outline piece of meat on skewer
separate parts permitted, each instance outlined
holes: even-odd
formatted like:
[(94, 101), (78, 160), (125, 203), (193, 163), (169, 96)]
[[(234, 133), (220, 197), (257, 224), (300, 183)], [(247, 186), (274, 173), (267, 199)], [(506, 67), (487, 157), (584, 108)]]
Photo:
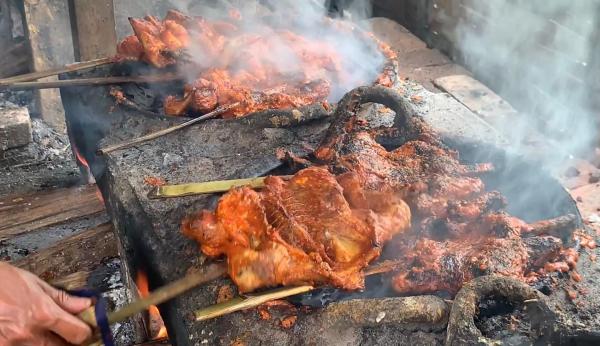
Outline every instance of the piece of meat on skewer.
[(544, 269), (544, 265), (561, 260), (564, 245), (559, 238), (549, 235), (523, 238), (532, 226), (521, 220), (500, 212), (496, 212), (462, 223), (448, 221), (442, 225), (443, 229), (426, 236), (412, 235), (397, 243), (402, 257), (402, 267), (392, 280), (393, 289), (402, 294), (423, 294), (444, 291), (453, 295), (462, 287), (463, 283), (471, 280), (476, 277), (489, 274), (498, 274), (528, 282), (536, 278), (539, 270)]
[[(229, 21), (210, 20), (200, 17), (186, 16), (176, 11), (170, 11), (162, 21), (150, 16), (140, 19), (129, 18), (134, 33), (118, 44), (118, 54), (124, 59), (145, 61), (158, 68), (163, 68), (185, 59), (185, 72), (189, 82), (179, 95), (169, 96), (164, 102), (165, 113), (169, 115), (184, 115), (189, 111), (202, 114), (208, 113), (220, 105), (240, 104), (226, 113), (222, 117), (237, 117), (270, 109), (289, 109), (327, 102), (332, 92), (332, 86), (342, 86), (358, 83), (354, 67), (344, 61), (337, 43), (326, 34), (319, 36), (305, 35), (301, 28), (291, 25), (287, 28), (260, 23), (252, 30), (240, 30), (245, 27), (238, 16), (232, 16)], [(323, 30), (332, 34), (347, 35), (349, 40), (356, 37), (355, 45), (372, 51), (373, 56), (377, 56), (382, 65), (387, 61), (380, 79), (373, 75), (363, 82), (390, 85), (395, 80), (394, 53), (386, 44), (350, 25), (324, 19)]]
[(407, 205), (393, 194), (365, 190), (360, 181), (350, 174), (338, 179), (324, 168), (313, 167), (300, 171), (287, 181), (277, 177), (270, 177), (265, 180), (265, 187), (259, 192), (246, 188), (236, 188), (222, 197), (215, 212), (204, 211), (185, 220), (182, 227), (184, 233), (198, 242), (202, 251), (209, 256), (226, 255), (229, 275), (242, 292), (250, 292), (259, 288), (281, 285), (312, 284), (329, 285), (350, 290), (361, 289), (364, 285), (362, 270), (380, 254), (382, 245), (395, 234), (404, 232), (410, 227), (410, 212)]
[[(332, 171), (353, 173), (363, 181), (366, 190), (377, 190), (385, 186), (404, 196), (412, 212), (414, 225), (411, 230), (392, 240), (393, 255), (404, 263), (392, 281), (393, 289), (402, 294), (420, 294), (444, 291), (454, 294), (462, 287), (463, 283), (481, 275), (496, 273), (529, 282), (545, 272), (573, 268), (576, 257), (567, 245), (577, 225), (573, 215), (529, 224), (502, 211), (507, 203), (499, 192), (486, 192), (482, 180), (477, 176), (490, 170), (490, 165), (460, 165), (457, 153), (445, 147), (433, 132), (418, 118), (409, 118), (400, 98), (390, 89), (378, 87), (370, 88), (356, 88), (347, 94), (339, 104), (328, 132), (315, 154), (316, 158), (330, 165)], [(368, 102), (381, 103), (396, 112), (395, 124), (398, 136), (405, 140), (397, 149), (389, 151), (375, 141), (371, 132), (355, 131), (356, 112), (361, 104)]]

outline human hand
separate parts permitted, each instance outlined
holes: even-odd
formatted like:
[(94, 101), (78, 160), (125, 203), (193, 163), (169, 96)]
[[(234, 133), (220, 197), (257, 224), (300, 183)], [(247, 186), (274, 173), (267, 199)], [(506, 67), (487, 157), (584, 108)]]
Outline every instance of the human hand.
[(91, 306), (91, 300), (87, 298), (74, 297), (61, 290), (54, 288), (31, 273), (17, 268), (4, 262), (0, 262), (0, 345), (35, 345), (46, 346), (80, 344), (87, 340), (91, 335), (91, 328), (74, 315)]

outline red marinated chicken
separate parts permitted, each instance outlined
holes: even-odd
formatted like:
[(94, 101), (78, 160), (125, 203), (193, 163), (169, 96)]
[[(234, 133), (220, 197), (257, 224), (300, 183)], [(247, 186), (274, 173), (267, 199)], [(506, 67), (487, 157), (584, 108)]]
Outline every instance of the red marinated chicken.
[[(185, 72), (199, 71), (196, 80), (185, 85), (182, 96), (168, 96), (164, 103), (165, 114), (182, 115), (191, 110), (201, 114), (209, 112), (220, 106), (238, 102), (240, 105), (227, 112), (223, 117), (235, 117), (269, 109), (287, 109), (325, 102), (331, 93), (331, 86), (346, 85), (353, 77), (353, 71), (343, 67), (343, 55), (330, 40), (322, 37), (307, 37), (290, 29), (280, 29), (254, 23), (255, 30), (242, 30), (238, 28), (246, 26), (239, 14), (231, 15), (228, 21), (209, 20), (199, 17), (186, 16), (176, 11), (170, 11), (163, 21), (149, 15), (143, 19), (129, 19), (135, 35), (127, 37), (118, 45), (118, 52), (124, 58), (145, 61), (160, 68), (177, 63), (176, 57), (181, 56), (186, 63)], [(364, 36), (365, 42), (375, 42), (373, 49), (381, 54), (382, 60), (395, 58), (395, 54), (387, 44), (379, 41), (372, 35), (356, 32), (354, 28), (344, 23), (328, 20), (323, 20), (324, 30), (336, 30), (351, 37), (358, 35)], [(379, 84), (390, 86), (394, 78), (393, 71), (386, 68), (377, 80)], [(370, 84), (376, 80), (363, 81)]]
[[(393, 255), (403, 263), (391, 283), (400, 294), (420, 294), (444, 291), (454, 294), (462, 287), (463, 283), (481, 275), (498, 274), (528, 281), (548, 271), (573, 269), (574, 264), (563, 240), (570, 238), (575, 228), (574, 217), (566, 216), (533, 224), (528, 224), (503, 212), (506, 202), (500, 193), (493, 191), (487, 193), (483, 182), (477, 175), (492, 169), (487, 165), (466, 166), (459, 163), (457, 153), (446, 148), (437, 137), (419, 118), (401, 119), (407, 116), (396, 93), (389, 89), (377, 88), (359, 88), (345, 96), (338, 106), (328, 133), (315, 154), (317, 158), (329, 164), (334, 171), (351, 173), (364, 182), (365, 190), (377, 191), (387, 187), (403, 196), (410, 207), (413, 217), (413, 228), (392, 240)], [(394, 150), (388, 151), (374, 139), (371, 133), (356, 130), (356, 109), (364, 102), (380, 102), (396, 111), (397, 126), (404, 143)]]
[(229, 274), (241, 292), (249, 292), (259, 288), (283, 285), (312, 284), (328, 284), (348, 290), (361, 289), (364, 284), (362, 269), (381, 254), (381, 246), (395, 235), (406, 231), (410, 225), (410, 212), (407, 205), (393, 194), (365, 190), (357, 176), (350, 173), (337, 178), (325, 169), (316, 167), (302, 170), (287, 181), (277, 177), (266, 178), (264, 189), (258, 192), (246, 187), (234, 189), (221, 198), (215, 211), (204, 211), (185, 220), (182, 227), (184, 233), (198, 242), (203, 253), (209, 256), (227, 256)]

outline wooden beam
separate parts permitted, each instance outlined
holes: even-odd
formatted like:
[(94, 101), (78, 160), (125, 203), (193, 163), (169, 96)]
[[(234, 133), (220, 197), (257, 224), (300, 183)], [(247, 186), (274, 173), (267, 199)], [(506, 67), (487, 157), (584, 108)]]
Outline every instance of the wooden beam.
[(84, 61), (116, 55), (116, 49), (117, 39), (115, 21), (113, 0), (73, 0), (73, 6), (75, 22), (75, 32), (76, 58), (80, 61)]
[(66, 221), (97, 214), (104, 211), (104, 205), (97, 196), (97, 189), (95, 185), (89, 185), (78, 187), (52, 190), (22, 196), (16, 195), (0, 198), (0, 238), (11, 238), (17, 235), (35, 230), (39, 228), (62, 223)]
[(29, 271), (54, 284), (67, 288), (84, 286), (86, 280), (91, 272), (99, 266), (103, 259), (118, 257), (116, 238), (111, 223), (105, 223), (64, 239), (53, 245), (12, 263), (16, 266)]

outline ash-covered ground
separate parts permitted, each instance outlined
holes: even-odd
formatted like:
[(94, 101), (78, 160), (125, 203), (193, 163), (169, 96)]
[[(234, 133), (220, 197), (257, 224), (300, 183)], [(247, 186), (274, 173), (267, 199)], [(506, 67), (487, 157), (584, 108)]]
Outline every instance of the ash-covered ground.
[[(5, 151), (0, 151), (0, 196), (25, 193), (41, 190), (45, 188), (72, 186), (81, 181), (79, 170), (74, 159), (67, 134), (59, 133), (46, 124), (41, 119), (31, 118), (32, 132), (32, 141), (25, 146), (9, 149)], [(6, 94), (0, 94), (0, 109), (19, 107), (14, 103), (3, 98)], [(6, 98), (15, 101), (20, 101), (21, 105), (24, 101), (14, 96)]]

